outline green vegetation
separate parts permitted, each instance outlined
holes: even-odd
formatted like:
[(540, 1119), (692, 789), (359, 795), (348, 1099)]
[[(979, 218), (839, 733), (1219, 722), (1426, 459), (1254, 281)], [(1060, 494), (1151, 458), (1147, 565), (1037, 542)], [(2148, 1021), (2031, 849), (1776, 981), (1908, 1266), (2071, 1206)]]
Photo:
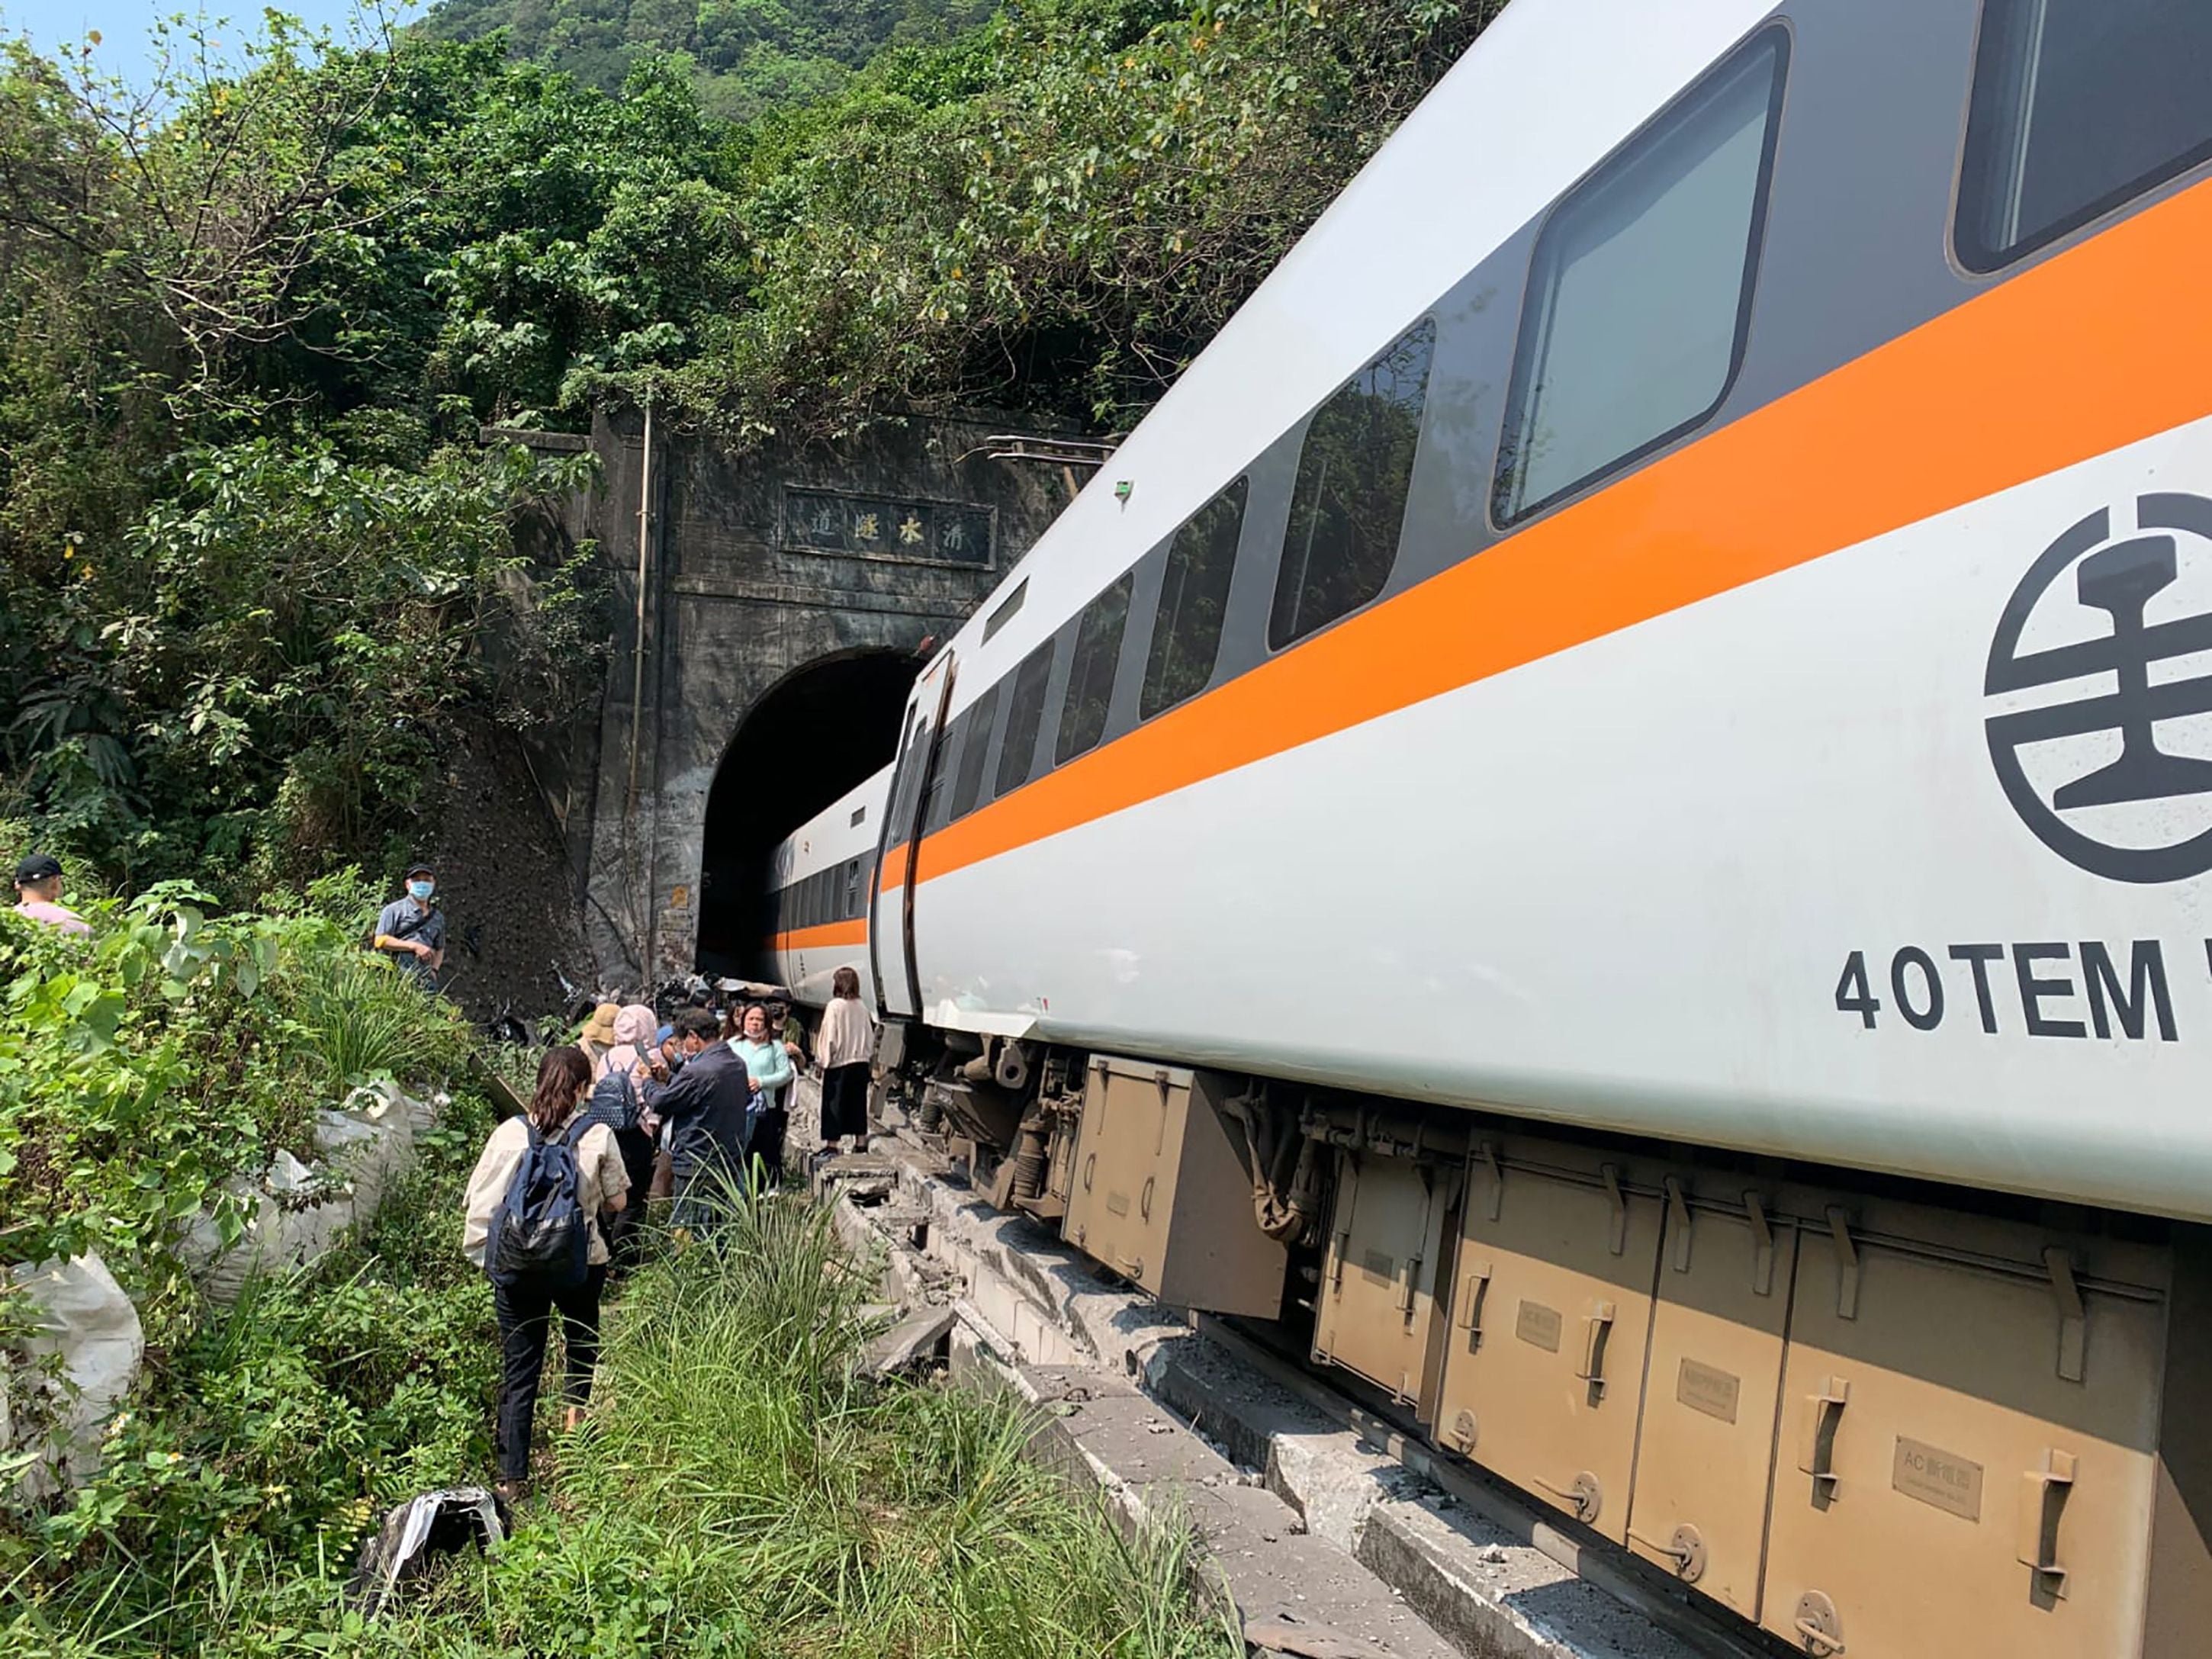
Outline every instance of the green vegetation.
[[(1492, 15), (1498, 0), (1041, 0), (951, 33), (966, 15), (930, 9), (710, 8), (664, 26), (641, 3), (623, 13), (618, 93), (507, 53), (535, 39), (555, 60), (592, 32), (581, 14), (516, 4), (509, 35), (462, 40), (495, 15), (447, 9), (386, 50), (336, 49), (276, 19), (244, 75), (175, 81), (151, 109), (70, 63), (0, 47), (0, 810), (27, 814), (119, 882), (192, 875), (228, 900), (356, 858), (387, 862), (421, 807), (420, 781), (456, 705), (559, 709), (542, 684), (558, 667), (586, 673), (592, 611), (580, 564), (533, 573), (557, 625), (505, 684), (483, 647), (520, 515), (576, 480), (477, 447), (479, 422), (582, 426), (593, 407), (645, 401), (731, 436), (832, 437), (914, 409), (988, 405), (1051, 424), (1126, 428), (1164, 389)], [(854, 67), (800, 96), (755, 92), (740, 122), (702, 102), (709, 35)]]
[[(459, 1559), (374, 1626), (345, 1609), (343, 1588), (361, 1540), (387, 1506), (424, 1489), (487, 1477), (496, 1351), (488, 1285), (459, 1253), (459, 1192), (490, 1121), (483, 1102), (459, 1089), (416, 1167), (361, 1236), (311, 1267), (254, 1281), (228, 1311), (198, 1300), (176, 1255), (185, 1214), (224, 1205), (221, 1181), (303, 1140), (307, 1112), (370, 1072), (435, 1075), (466, 1055), (453, 1016), (351, 946), (357, 885), (332, 882), (300, 914), (206, 921), (175, 890), (98, 907), (102, 935), (88, 947), (0, 916), (0, 970), (14, 1016), (0, 1038), (0, 1257), (97, 1248), (135, 1296), (148, 1330), (149, 1375), (105, 1440), (102, 1472), (71, 1496), (0, 1516), (0, 1650), (22, 1659), (262, 1659), (306, 1652), (456, 1659), (542, 1654), (1200, 1656), (1242, 1650), (1194, 1609), (1176, 1540), (1138, 1548), (1023, 1456), (1030, 1426), (1014, 1409), (951, 1391), (856, 1377), (865, 1282), (839, 1258), (826, 1214), (786, 1198), (743, 1210), (720, 1245), (668, 1254), (630, 1282), (615, 1310), (592, 1425), (552, 1454), (546, 1492), (499, 1558)], [(0, 1293), (0, 1352), (30, 1317), (15, 1291)]]
[(988, 16), (990, 0), (711, 0), (704, 5), (676, 7), (652, 0), (443, 0), (416, 27), (432, 38), (473, 41), (500, 32), (514, 58), (544, 63), (602, 91), (616, 92), (638, 61), (667, 54), (690, 59), (702, 107), (720, 117), (748, 119), (777, 106), (820, 98), (838, 90), (884, 46), (938, 43)]
[(223, 1185), (240, 1172), (258, 1173), (280, 1148), (305, 1152), (316, 1109), (336, 1104), (350, 1086), (400, 1072), (434, 1079), (459, 1073), (467, 1054), (467, 1029), (450, 1005), (421, 996), (383, 965), (363, 960), (356, 945), (374, 912), (374, 897), (355, 878), (319, 881), (289, 914), (208, 916), (201, 896), (179, 884), (157, 885), (132, 901), (90, 906), (100, 933), (87, 944), (0, 910), (0, 1261), (34, 1261), (96, 1249), (159, 1327), (191, 1302), (174, 1253), (176, 1224), (203, 1209), (236, 1229), (235, 1205)]

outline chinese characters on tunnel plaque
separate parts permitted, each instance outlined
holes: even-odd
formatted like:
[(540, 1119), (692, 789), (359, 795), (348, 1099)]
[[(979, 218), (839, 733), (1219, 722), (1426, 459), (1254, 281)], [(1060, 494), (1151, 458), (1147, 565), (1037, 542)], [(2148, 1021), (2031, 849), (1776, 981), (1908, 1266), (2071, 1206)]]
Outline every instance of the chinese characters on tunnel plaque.
[(785, 544), (809, 550), (991, 567), (993, 514), (987, 507), (848, 495), (792, 489), (785, 490)]

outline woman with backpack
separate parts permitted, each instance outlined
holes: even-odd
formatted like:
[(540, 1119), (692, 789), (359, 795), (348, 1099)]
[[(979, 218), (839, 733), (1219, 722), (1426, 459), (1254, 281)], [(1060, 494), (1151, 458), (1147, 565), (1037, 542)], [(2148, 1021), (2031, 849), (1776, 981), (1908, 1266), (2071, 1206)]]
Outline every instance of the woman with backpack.
[(598, 1352), (601, 1296), (609, 1255), (599, 1217), (623, 1210), (630, 1181), (611, 1128), (586, 1120), (580, 1109), (590, 1085), (592, 1065), (580, 1048), (553, 1048), (542, 1060), (527, 1113), (501, 1124), (489, 1137), (467, 1187), (465, 1253), (492, 1279), (503, 1360), (498, 1420), (499, 1492), (512, 1503), (526, 1492), (533, 1421), (553, 1310), (561, 1314), (566, 1351), (567, 1428), (577, 1427), (588, 1398)]
[(642, 1243), (643, 1200), (653, 1178), (658, 1120), (645, 1108), (645, 1093), (655, 1079), (654, 1062), (659, 1057), (653, 1042), (657, 1016), (643, 1004), (623, 1006), (612, 1024), (617, 1045), (593, 1062), (592, 1080), (582, 1113), (586, 1121), (605, 1125), (612, 1132), (629, 1178), (629, 1191), (640, 1200), (608, 1217), (602, 1226), (610, 1253), (611, 1274), (634, 1266)]

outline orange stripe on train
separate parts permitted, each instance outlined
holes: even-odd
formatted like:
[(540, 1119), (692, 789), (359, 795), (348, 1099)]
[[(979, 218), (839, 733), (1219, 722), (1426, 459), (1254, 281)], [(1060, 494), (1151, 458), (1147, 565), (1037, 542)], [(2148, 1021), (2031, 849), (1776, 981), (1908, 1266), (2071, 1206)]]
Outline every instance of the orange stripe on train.
[[(2203, 272), (2212, 269), (2212, 181), (2154, 206), (1417, 586), (927, 837), (921, 880), (951, 872), (1723, 592), (2212, 413), (2212, 308), (2203, 302)], [(886, 892), (903, 879), (907, 852), (896, 848), (884, 861)]]
[(833, 947), (839, 945), (865, 946), (867, 939), (866, 921), (852, 919), (774, 935), (769, 942), (771, 949), (781, 951)]

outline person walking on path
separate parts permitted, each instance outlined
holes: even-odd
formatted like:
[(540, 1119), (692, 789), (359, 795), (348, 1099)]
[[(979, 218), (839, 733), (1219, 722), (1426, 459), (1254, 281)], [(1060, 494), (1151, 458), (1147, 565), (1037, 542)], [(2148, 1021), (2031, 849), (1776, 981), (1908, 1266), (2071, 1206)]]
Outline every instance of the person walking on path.
[(757, 1158), (764, 1166), (766, 1181), (772, 1186), (781, 1177), (784, 1139), (788, 1120), (786, 1099), (795, 1073), (780, 1030), (773, 1028), (766, 1007), (756, 1003), (744, 1010), (740, 1036), (732, 1046), (747, 1070), (759, 1098), (748, 1140), (748, 1162)]
[(404, 873), (405, 894), (385, 906), (378, 920), (372, 948), (393, 958), (401, 971), (425, 991), (435, 991), (445, 956), (447, 927), (445, 915), (434, 907), (435, 876), (428, 864), (419, 862), (410, 865)]
[[(526, 1492), (533, 1423), (553, 1312), (561, 1314), (566, 1354), (566, 1426), (574, 1430), (588, 1401), (598, 1354), (601, 1298), (609, 1255), (599, 1215), (625, 1209), (629, 1181), (610, 1128), (585, 1121), (580, 1109), (589, 1083), (589, 1065), (579, 1048), (560, 1046), (545, 1054), (526, 1114), (498, 1125), (489, 1139), (468, 1183), (463, 1246), (469, 1259), (492, 1276), (503, 1359), (496, 1434), (500, 1492), (512, 1503)], [(505, 1265), (504, 1233), (529, 1223), (533, 1235), (562, 1222), (586, 1230), (580, 1276), (565, 1259), (547, 1260), (520, 1271)], [(541, 1194), (541, 1177), (573, 1178), (573, 1192)]]
[(611, 1007), (610, 1026), (613, 1043), (593, 1060), (594, 1084), (613, 1072), (634, 1075), (639, 1066), (644, 1066), (649, 1074), (660, 1069), (655, 1037), (656, 1017), (652, 1008), (640, 1003)]
[(15, 868), (15, 883), (18, 895), (15, 914), (74, 936), (89, 936), (92, 928), (82, 918), (60, 903), (64, 872), (58, 860), (48, 854), (33, 854), (23, 858)]
[(867, 1109), (877, 1035), (872, 1018), (860, 1000), (858, 973), (850, 966), (836, 969), (832, 981), (832, 998), (823, 1016), (816, 1042), (816, 1062), (822, 1069), (822, 1120), (820, 1135), (824, 1148), (845, 1143), (844, 1150), (858, 1150), (865, 1142), (867, 1131)]
[(696, 1235), (711, 1229), (720, 1213), (721, 1195), (741, 1182), (746, 1167), (748, 1118), (755, 1092), (744, 1062), (720, 1035), (718, 1023), (710, 1010), (690, 1006), (678, 1012), (673, 1026), (684, 1057), (681, 1069), (666, 1086), (648, 1096), (647, 1105), (667, 1124), (675, 1200), (674, 1224)]
[(611, 1218), (606, 1230), (611, 1269), (633, 1266), (641, 1243), (642, 1201), (650, 1189), (655, 1171), (658, 1116), (645, 1106), (645, 1094), (655, 1081), (655, 1014), (642, 1004), (620, 1007), (611, 1024), (616, 1043), (598, 1058), (584, 1115), (586, 1121), (603, 1123), (612, 1132), (627, 1174), (633, 1201)]
[(576, 1045), (581, 1048), (591, 1066), (594, 1082), (605, 1073), (605, 1058), (618, 1042), (614, 1024), (620, 1009), (617, 1004), (608, 1002), (597, 1005), (579, 1034)]

